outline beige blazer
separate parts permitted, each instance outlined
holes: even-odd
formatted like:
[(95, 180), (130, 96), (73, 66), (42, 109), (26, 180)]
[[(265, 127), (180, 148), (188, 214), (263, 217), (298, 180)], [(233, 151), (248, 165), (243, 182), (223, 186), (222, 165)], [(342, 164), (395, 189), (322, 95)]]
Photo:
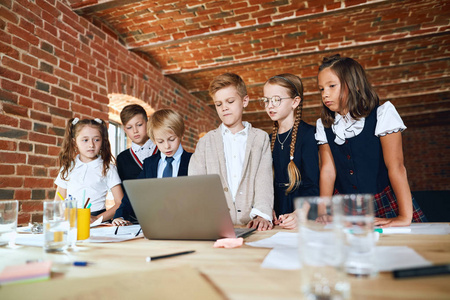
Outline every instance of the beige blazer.
[(193, 175), (216, 174), (220, 175), (228, 206), (232, 220), (235, 225), (244, 225), (251, 221), (250, 214), (253, 207), (272, 217), (273, 202), (274, 200), (272, 166), (272, 158), (269, 137), (267, 133), (259, 129), (253, 128), (249, 125), (248, 136), (245, 156), (240, 184), (235, 197), (235, 202), (234, 204), (231, 192), (228, 186), (227, 178), (227, 174), (222, 133), (220, 127), (209, 132), (199, 140), (195, 152), (191, 158), (188, 170), (188, 175)]

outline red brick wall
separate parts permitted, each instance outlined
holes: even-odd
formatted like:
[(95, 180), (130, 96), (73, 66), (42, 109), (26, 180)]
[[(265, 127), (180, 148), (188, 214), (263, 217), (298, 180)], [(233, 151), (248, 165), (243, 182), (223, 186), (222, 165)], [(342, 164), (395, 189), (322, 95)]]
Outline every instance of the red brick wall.
[(192, 151), (200, 133), (209, 130), (218, 125), (216, 113), (190, 94), (178, 84), (163, 76), (161, 72), (142, 57), (129, 51), (118, 42), (115, 37), (98, 28), (86, 19), (81, 18), (62, 2), (53, 0), (2, 0), (0, 6), (0, 179), (0, 199), (20, 199), (19, 224), (41, 220), (42, 200), (53, 198), (55, 193), (53, 181), (58, 172), (57, 159), (66, 122), (71, 117), (108, 119), (108, 93), (126, 94), (148, 102), (155, 109), (170, 107), (176, 109), (184, 116), (187, 130), (184, 141), (185, 148)]
[(450, 128), (449, 124), (441, 124), (429, 126), (416, 126), (412, 127), (407, 124), (408, 128), (402, 133), (403, 137), (403, 145), (405, 164), (407, 170), (410, 186), (412, 191), (434, 190), (450, 190)]

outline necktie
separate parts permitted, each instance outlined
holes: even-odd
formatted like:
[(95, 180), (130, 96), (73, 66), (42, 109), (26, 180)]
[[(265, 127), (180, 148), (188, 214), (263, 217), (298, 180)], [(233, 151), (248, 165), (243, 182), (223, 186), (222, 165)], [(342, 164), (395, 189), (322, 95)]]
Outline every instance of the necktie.
[(172, 163), (174, 159), (173, 157), (166, 157), (166, 166), (163, 172), (163, 177), (172, 177), (173, 170), (172, 165)]

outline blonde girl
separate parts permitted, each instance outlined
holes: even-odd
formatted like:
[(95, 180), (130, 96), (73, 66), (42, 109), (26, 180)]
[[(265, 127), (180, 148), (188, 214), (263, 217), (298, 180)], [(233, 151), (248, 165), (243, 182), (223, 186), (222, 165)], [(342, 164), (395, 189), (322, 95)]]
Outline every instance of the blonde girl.
[(286, 73), (271, 77), (264, 85), (264, 96), (260, 100), (261, 105), (265, 108), (269, 116), (274, 122), (271, 137), (271, 144), (274, 174), (274, 202), (273, 223), (289, 230), (295, 228), (297, 220), (294, 210), (294, 197), (319, 195), (319, 177), (318, 150), (314, 136), (316, 128), (302, 121), (303, 87), (301, 80), (298, 76)]

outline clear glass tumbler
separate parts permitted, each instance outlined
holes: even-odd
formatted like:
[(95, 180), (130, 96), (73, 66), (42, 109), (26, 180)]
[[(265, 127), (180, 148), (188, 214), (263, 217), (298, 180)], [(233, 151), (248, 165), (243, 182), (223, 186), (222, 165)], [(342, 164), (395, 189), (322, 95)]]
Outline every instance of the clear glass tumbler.
[(344, 299), (348, 299), (350, 295), (350, 285), (347, 280), (343, 267), (345, 257), (344, 248), (344, 238), (342, 228), (342, 212), (340, 203), (341, 199), (336, 199), (329, 197), (300, 197), (295, 200), (296, 209), (298, 216), (299, 244), (299, 254), (301, 262), (301, 283), (302, 291), (306, 299), (332, 299), (337, 300)]

